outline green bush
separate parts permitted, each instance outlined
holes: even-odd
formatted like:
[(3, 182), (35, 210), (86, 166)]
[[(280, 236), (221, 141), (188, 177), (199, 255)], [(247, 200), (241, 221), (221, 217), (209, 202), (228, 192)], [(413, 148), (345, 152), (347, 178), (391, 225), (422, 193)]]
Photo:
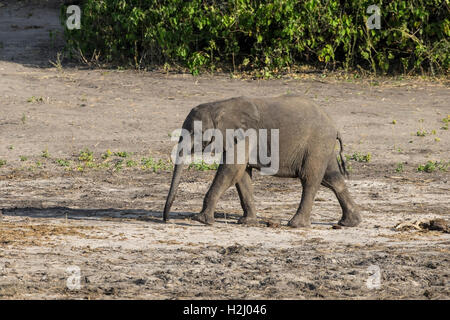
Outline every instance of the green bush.
[[(262, 76), (288, 71), (291, 67), (306, 64), (322, 68), (366, 69), (376, 73), (422, 71), (434, 73), (447, 73), (449, 66), (449, 41), (450, 31), (449, 10), (445, 0), (395, 0), (386, 2), (370, 0), (340, 1), (336, 0), (229, 0), (85, 0), (82, 9), (81, 30), (66, 30), (65, 34), (69, 49), (82, 52), (87, 57), (97, 52), (104, 62), (133, 66), (138, 68), (166, 64), (187, 67), (195, 74), (204, 69), (212, 70), (225, 67), (233, 71), (262, 70)], [(368, 30), (365, 23), (370, 15), (365, 12), (372, 3), (381, 8), (381, 29)]]

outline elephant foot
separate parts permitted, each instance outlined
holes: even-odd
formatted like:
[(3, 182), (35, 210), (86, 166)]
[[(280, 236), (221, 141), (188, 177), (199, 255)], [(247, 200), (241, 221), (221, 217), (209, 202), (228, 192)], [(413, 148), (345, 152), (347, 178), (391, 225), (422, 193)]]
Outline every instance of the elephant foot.
[(295, 216), (288, 222), (288, 226), (292, 227), (293, 228), (309, 228), (311, 225), (310, 220), (300, 215), (301, 216)]
[(359, 213), (353, 213), (348, 215), (347, 215), (341, 219), (338, 223), (339, 225), (349, 227), (354, 227), (360, 224), (361, 220), (361, 217)]
[(199, 213), (199, 214), (194, 215), (191, 219), (202, 223), (208, 225), (212, 225), (214, 222), (215, 221), (213, 217), (208, 216), (203, 213)]
[(252, 217), (244, 216), (240, 218), (239, 217), (238, 224), (244, 224), (250, 226), (254, 226), (258, 225), (258, 219), (256, 217)]

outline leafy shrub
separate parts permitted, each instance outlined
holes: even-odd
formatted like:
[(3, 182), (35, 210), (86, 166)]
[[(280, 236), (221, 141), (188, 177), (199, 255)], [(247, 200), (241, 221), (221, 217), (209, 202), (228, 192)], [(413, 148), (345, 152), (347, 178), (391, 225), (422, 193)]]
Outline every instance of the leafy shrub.
[[(374, 72), (413, 71), (448, 72), (450, 24), (446, 0), (395, 0), (386, 2), (369, 0), (344, 1), (336, 0), (227, 0), (85, 0), (82, 9), (81, 30), (66, 30), (65, 35), (69, 49), (82, 52), (86, 56), (99, 54), (105, 62), (124, 64), (138, 68), (159, 65), (180, 65), (188, 68), (195, 74), (202, 70), (226, 66), (233, 71), (262, 70), (262, 76), (283, 72), (294, 66), (306, 63), (323, 68), (366, 69)], [(367, 29), (366, 22), (368, 17), (367, 8), (373, 4), (378, 5), (381, 10), (381, 29)]]

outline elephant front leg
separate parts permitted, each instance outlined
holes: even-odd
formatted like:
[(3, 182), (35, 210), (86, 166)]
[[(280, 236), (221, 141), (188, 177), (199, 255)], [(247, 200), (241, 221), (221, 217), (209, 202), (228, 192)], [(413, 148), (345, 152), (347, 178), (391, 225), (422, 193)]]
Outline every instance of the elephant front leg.
[(212, 183), (204, 199), (202, 211), (191, 219), (201, 222), (209, 225), (214, 223), (214, 212), (218, 201), (222, 195), (227, 189), (238, 181), (242, 176), (245, 171), (246, 165), (237, 165), (221, 164), (217, 170), (216, 174)]

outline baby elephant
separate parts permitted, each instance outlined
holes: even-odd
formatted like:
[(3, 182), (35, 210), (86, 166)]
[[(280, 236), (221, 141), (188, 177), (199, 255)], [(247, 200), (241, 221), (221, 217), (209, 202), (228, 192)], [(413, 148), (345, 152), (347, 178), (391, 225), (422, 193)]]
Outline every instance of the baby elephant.
[[(310, 227), (310, 215), (316, 193), (321, 185), (328, 187), (334, 192), (340, 204), (343, 215), (338, 224), (350, 227), (358, 225), (361, 220), (360, 214), (345, 185), (344, 177), (347, 173), (342, 152), (343, 147), (340, 134), (327, 114), (312, 102), (302, 97), (288, 95), (269, 98), (256, 98), (240, 97), (203, 104), (193, 108), (183, 123), (181, 136), (179, 141), (172, 182), (163, 213), (164, 220), (168, 221), (170, 209), (175, 197), (184, 165), (179, 159), (196, 148), (194, 141), (199, 141), (196, 135), (200, 135), (200, 151), (207, 150), (208, 146), (215, 144), (215, 151), (220, 152), (221, 160), (214, 179), (204, 199), (202, 211), (192, 218), (205, 224), (212, 224), (214, 220), (214, 212), (218, 201), (224, 192), (232, 185), (236, 186), (244, 213), (238, 223), (255, 224), (257, 219), (253, 195), (252, 170), (257, 169), (263, 174), (270, 174), (278, 177), (299, 178), (302, 184), (302, 197), (298, 210), (288, 224), (292, 227)], [(336, 139), (340, 145), (340, 156), (338, 161), (335, 153)], [(180, 152), (183, 143), (188, 145), (190, 150)]]

